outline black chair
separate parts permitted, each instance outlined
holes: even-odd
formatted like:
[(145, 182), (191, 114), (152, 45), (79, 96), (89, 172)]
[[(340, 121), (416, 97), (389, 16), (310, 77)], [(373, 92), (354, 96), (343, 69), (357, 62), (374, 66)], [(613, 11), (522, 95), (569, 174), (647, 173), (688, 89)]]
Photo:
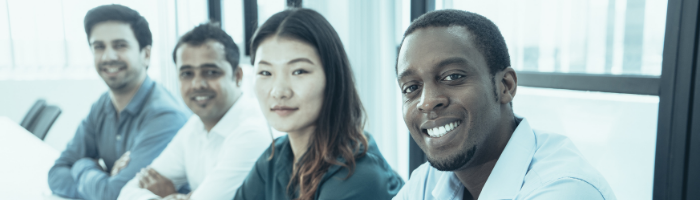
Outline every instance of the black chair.
[(46, 101), (43, 99), (38, 99), (34, 104), (27, 113), (22, 120), (20, 124), (25, 129), (29, 130), (32, 125), (37, 117), (46, 105)]
[(31, 132), (42, 140), (43, 140), (55, 121), (62, 112), (60, 108), (56, 106), (50, 105), (48, 105), (42, 110), (40, 115), (36, 118), (35, 123), (33, 129)]

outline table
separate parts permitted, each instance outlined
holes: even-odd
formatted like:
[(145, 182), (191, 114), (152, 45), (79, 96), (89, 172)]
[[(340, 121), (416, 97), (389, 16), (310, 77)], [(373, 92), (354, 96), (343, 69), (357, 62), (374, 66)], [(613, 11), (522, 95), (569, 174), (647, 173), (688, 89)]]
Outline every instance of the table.
[(50, 146), (12, 120), (4, 116), (0, 116), (0, 199), (63, 199), (51, 194), (48, 184), (48, 172), (53, 165), (55, 161), (59, 156), (60, 152)]

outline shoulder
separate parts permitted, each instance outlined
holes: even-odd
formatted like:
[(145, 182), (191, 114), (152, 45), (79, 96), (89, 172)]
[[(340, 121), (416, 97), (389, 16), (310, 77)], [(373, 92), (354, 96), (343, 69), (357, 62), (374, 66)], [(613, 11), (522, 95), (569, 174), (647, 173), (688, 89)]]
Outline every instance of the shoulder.
[(384, 199), (389, 199), (396, 195), (403, 186), (405, 181), (393, 170), (379, 153), (369, 150), (366, 155), (356, 159), (356, 164), (352, 174), (348, 177), (349, 171), (346, 167), (334, 166), (327, 172), (332, 174), (325, 179), (320, 188), (322, 197), (329, 199), (350, 199), (361, 198)]
[(149, 117), (156, 117), (164, 115), (175, 118), (179, 120), (184, 123), (188, 119), (191, 114), (190, 112), (182, 102), (181, 99), (175, 97), (168, 91), (158, 83), (154, 83), (154, 85), (150, 93), (147, 98), (146, 98), (141, 112)]
[(575, 146), (566, 136), (552, 133), (543, 133), (535, 132), (537, 144), (537, 150), (534, 155), (530, 168), (525, 177), (523, 186), (521, 192), (528, 193), (537, 194), (541, 191), (557, 191), (557, 193), (569, 193), (578, 194), (578, 191), (594, 191), (594, 193), (607, 199), (614, 199), (614, 195), (610, 187), (604, 177), (591, 165), (588, 162)]

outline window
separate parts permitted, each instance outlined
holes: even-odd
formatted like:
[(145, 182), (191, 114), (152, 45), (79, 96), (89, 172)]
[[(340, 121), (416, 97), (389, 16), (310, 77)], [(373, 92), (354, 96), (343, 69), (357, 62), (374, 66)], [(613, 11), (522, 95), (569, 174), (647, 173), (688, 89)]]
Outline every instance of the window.
[(661, 63), (665, 28), (667, 0), (594, 0), (588, 1), (562, 0), (496, 0), (490, 1), (468, 0), (436, 0), (436, 9), (447, 8), (459, 9), (477, 13), (489, 18), (498, 26), (506, 41), (514, 69), (524, 71), (577, 73), (646, 75), (659, 76), (661, 72)]

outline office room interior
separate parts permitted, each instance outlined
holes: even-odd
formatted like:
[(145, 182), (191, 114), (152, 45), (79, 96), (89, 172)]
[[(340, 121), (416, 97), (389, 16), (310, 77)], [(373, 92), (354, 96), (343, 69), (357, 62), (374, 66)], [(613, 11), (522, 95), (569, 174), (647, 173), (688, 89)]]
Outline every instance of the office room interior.
[[(413, 19), (433, 10), (454, 9), (477, 13), (493, 21), (501, 32), (508, 48), (511, 65), (518, 77), (518, 92), (511, 105), (516, 116), (525, 117), (534, 131), (559, 134), (568, 137), (583, 156), (605, 179), (618, 199), (700, 199), (700, 89), (700, 50), (700, 2), (691, 0), (322, 0), (0, 0), (0, 199), (62, 199), (52, 194), (47, 182), (48, 171), (71, 140), (93, 105), (109, 88), (97, 72), (83, 25), (83, 18), (90, 9), (107, 4), (120, 4), (138, 11), (148, 22), (153, 38), (148, 76), (182, 102), (177, 66), (173, 61), (173, 51), (180, 37), (202, 23), (215, 22), (234, 39), (240, 51), (240, 67), (243, 72), (241, 87), (243, 95), (253, 95), (256, 73), (250, 57), (250, 39), (256, 28), (277, 12), (294, 7), (313, 9), (326, 18), (337, 32), (348, 56), (355, 79), (355, 86), (367, 115), (364, 131), (370, 133), (390, 167), (404, 181), (408, 181), (412, 171), (427, 161), (425, 155), (412, 139), (404, 119), (402, 96), (397, 80), (397, 57), (404, 33)], [(38, 116), (45, 115), (40, 128), (26, 117), (33, 113)], [(275, 138), (287, 134), (271, 129)]]

